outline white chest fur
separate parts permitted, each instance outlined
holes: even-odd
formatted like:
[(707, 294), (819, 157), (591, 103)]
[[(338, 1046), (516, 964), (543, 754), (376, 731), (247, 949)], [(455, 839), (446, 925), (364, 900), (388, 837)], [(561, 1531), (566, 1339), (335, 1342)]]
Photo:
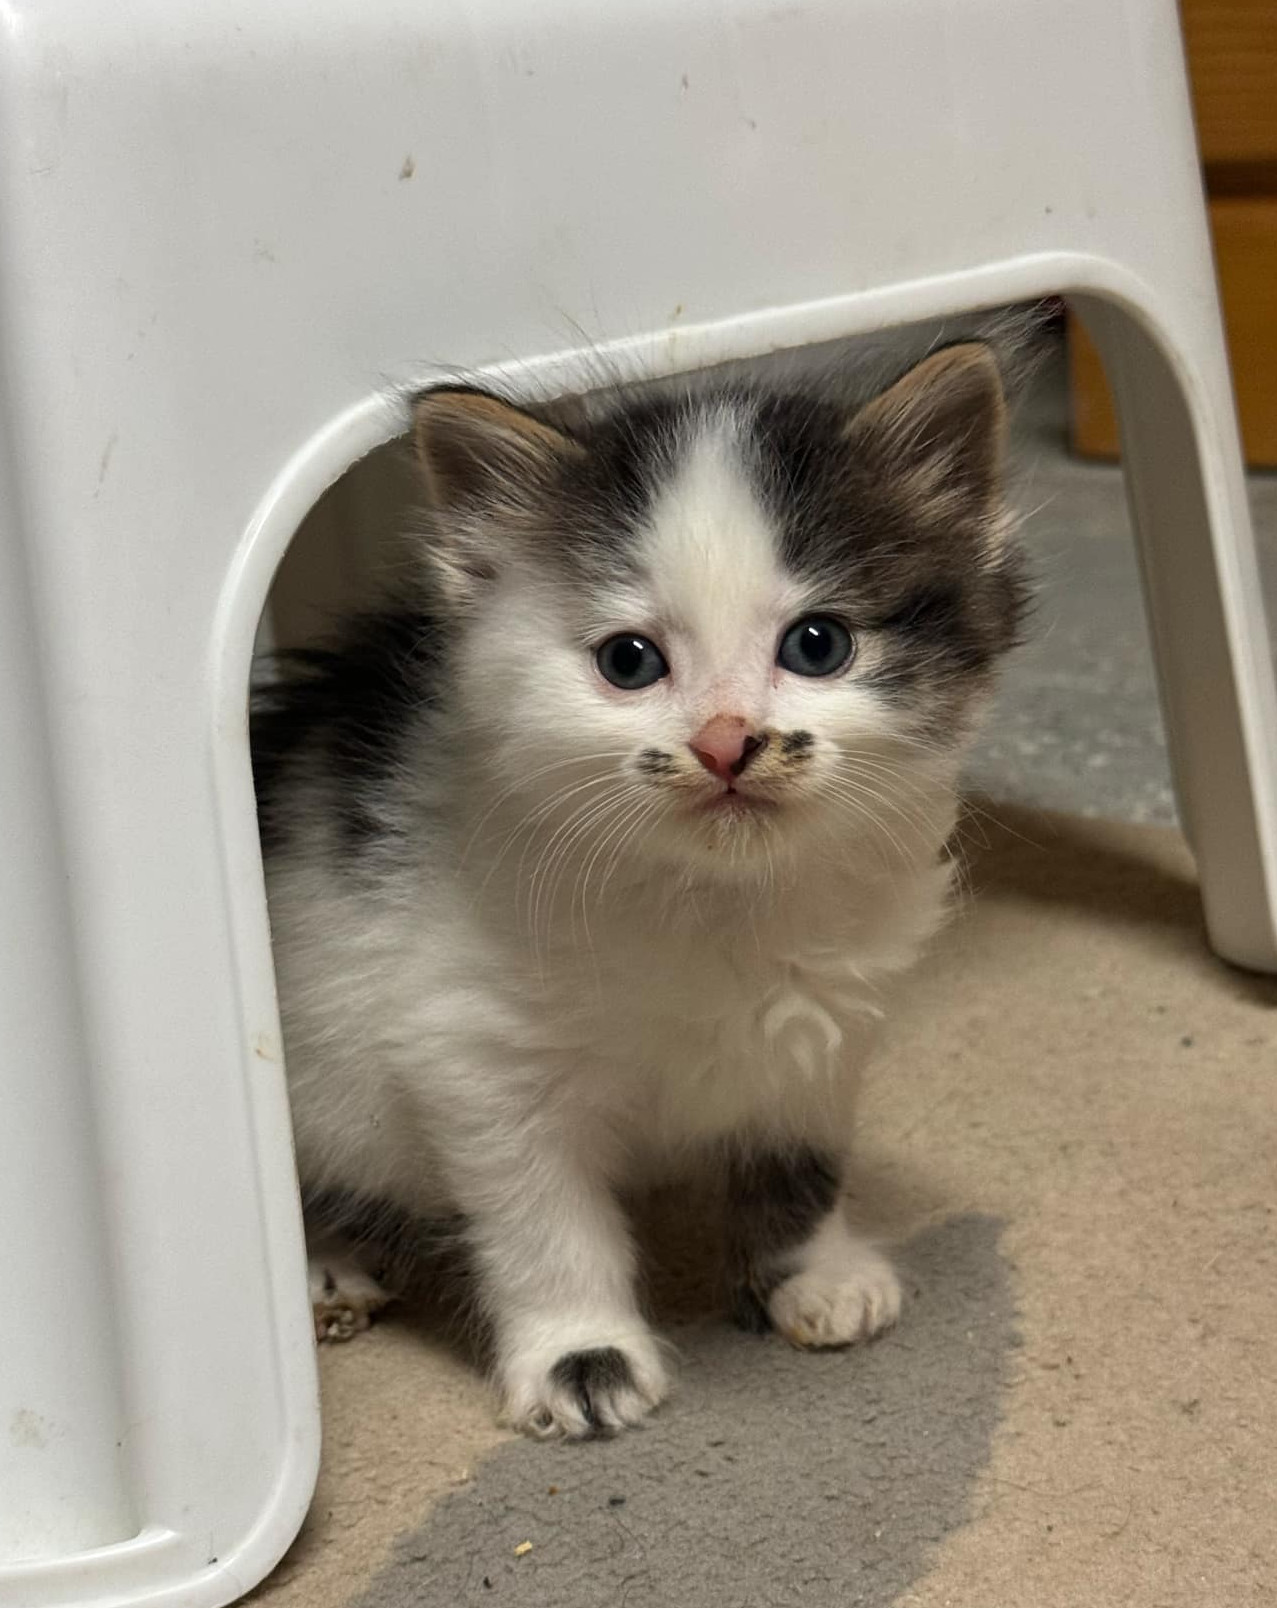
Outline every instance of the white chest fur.
[(644, 1175), (695, 1147), (736, 1132), (823, 1140), (848, 1130), (851, 1095), (891, 978), (908, 967), (944, 917), (951, 868), (930, 859), (887, 878), (818, 882), (786, 891), (655, 901), (640, 888), (616, 891), (585, 928), (562, 923), (538, 942), (511, 917), (478, 910), (457, 888), (383, 904), (307, 867), (277, 868), (271, 891), (298, 1149), (305, 1174), (415, 1202), (428, 1199), (443, 1159), (505, 1125), (512, 1133), (541, 1113), (580, 1130), (586, 1144), (606, 1131), (627, 1167)]
[(526, 966), (507, 979), (519, 1000), (514, 1014), (549, 1073), (577, 1085), (583, 1101), (606, 1101), (638, 1147), (657, 1153), (743, 1129), (799, 1133), (837, 1123), (882, 1014), (884, 985), (913, 962), (920, 947), (942, 921), (950, 877), (948, 865), (929, 864), (901, 877), (853, 888), (828, 885), (695, 898), (675, 907), (619, 898), (591, 931), (589, 944), (562, 939), (548, 954), (529, 948)]

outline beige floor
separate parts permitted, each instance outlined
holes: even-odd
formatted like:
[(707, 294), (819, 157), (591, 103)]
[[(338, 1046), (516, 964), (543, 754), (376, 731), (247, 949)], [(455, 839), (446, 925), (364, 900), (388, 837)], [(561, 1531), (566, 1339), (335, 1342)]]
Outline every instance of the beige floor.
[[(959, 1518), (937, 1524), (905, 1585), (888, 1571), (850, 1595), (811, 1589), (793, 1601), (947, 1608), (1235, 1608), (1277, 1602), (1277, 985), (1228, 970), (1205, 952), (1189, 860), (1175, 832), (1004, 812), (969, 829), (975, 897), (915, 982), (867, 1090), (863, 1128), (864, 1198), (895, 1238), (974, 1215), (1001, 1223), (1000, 1251), (1020, 1337), (991, 1378), (991, 1433), (975, 1447)], [(486, 1392), (466, 1364), (415, 1326), (388, 1324), (356, 1343), (323, 1354), (327, 1456), (314, 1513), (301, 1542), (255, 1599), (276, 1608), (425, 1603), (450, 1543), (450, 1503), (468, 1482), (477, 1495), (509, 1460), (546, 1451), (513, 1446), (492, 1424)], [(457, 1545), (499, 1556), (504, 1572), (486, 1586), (476, 1572), (452, 1600), (619, 1604), (636, 1575), (603, 1560), (583, 1584), (561, 1561), (572, 1537), (512, 1564), (508, 1542), (538, 1519), (532, 1506), (498, 1534), (457, 1519)], [(675, 1493), (697, 1409), (677, 1396), (641, 1440), (646, 1482), (658, 1486), (665, 1446)], [(786, 1600), (743, 1583), (738, 1592), (698, 1580), (693, 1547), (680, 1594), (650, 1585), (630, 1603), (740, 1605)], [(879, 1354), (878, 1371), (906, 1370), (934, 1320), (925, 1293), (905, 1312), (897, 1351)], [(659, 1488), (636, 1513), (641, 1551), (658, 1561), (663, 1542)], [(809, 1550), (835, 1562), (846, 1533), (813, 1526)], [(766, 1486), (773, 1452), (757, 1443), (751, 1479)], [(580, 1448), (520, 1469), (571, 1469)], [(898, 1467), (893, 1504), (908, 1508), (910, 1480)], [(606, 1474), (615, 1485), (628, 1456), (618, 1441)], [(727, 1377), (701, 1385), (705, 1402), (730, 1387)], [(801, 1554), (803, 1513), (785, 1518)], [(781, 1369), (779, 1349), (749, 1366)], [(958, 1337), (953, 1368), (970, 1370)]]
[(892, 1065), (881, 1069), (867, 1113), (875, 1156), (926, 1181), (908, 1192), (906, 1210), (979, 1208), (1006, 1219), (1004, 1247), (1014, 1266), (1024, 1346), (973, 1523), (954, 1536), (910, 1602), (1062, 1605), (1236, 1605), (1277, 1601), (1277, 987), (1224, 969), (1204, 951), (1190, 863), (1175, 833), (1018, 816), (1019, 839), (995, 834), (980, 867), (981, 901), (927, 975)]

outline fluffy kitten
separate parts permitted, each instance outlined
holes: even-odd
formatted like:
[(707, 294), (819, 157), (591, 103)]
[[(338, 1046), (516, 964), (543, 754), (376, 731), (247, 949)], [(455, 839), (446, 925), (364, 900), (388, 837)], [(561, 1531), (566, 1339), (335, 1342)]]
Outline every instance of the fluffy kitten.
[[(497, 1379), (509, 1421), (536, 1434), (584, 1435), (637, 1423), (667, 1395), (667, 1366), (640, 1309), (623, 1199), (641, 1185), (715, 1167), (725, 1176), (738, 1317), (808, 1347), (840, 1346), (894, 1322), (901, 1297), (890, 1264), (846, 1223), (839, 1194), (855, 1085), (887, 980), (907, 967), (946, 913), (958, 761), (998, 659), (1014, 640), (1024, 587), (1000, 493), (1005, 411), (997, 364), (982, 344), (940, 350), (867, 405), (849, 410), (816, 396), (737, 387), (634, 403), (566, 431), (477, 389), (434, 389), (415, 400), (414, 431), (430, 511), (415, 574), (386, 611), (353, 621), (332, 651), (302, 655), (257, 721), (255, 755), (299, 1169), (311, 1201), (349, 1200), (462, 1221), (493, 1330)], [(385, 1297), (331, 1232), (314, 1246), (313, 1290), (320, 1333), (349, 1333)]]

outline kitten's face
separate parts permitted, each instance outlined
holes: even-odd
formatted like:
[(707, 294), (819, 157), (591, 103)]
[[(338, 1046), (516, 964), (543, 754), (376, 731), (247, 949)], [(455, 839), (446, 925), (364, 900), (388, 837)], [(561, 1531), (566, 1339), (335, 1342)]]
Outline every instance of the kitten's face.
[(929, 832), (993, 660), (1011, 640), (1020, 597), (1014, 561), (1004, 545), (996, 481), (1002, 415), (995, 371), (979, 347), (941, 355), (851, 419), (817, 402), (735, 394), (631, 411), (571, 440), (473, 392), (436, 393), (419, 404), (418, 437), (436, 501), (445, 506), (437, 557), (460, 631), (458, 691), (495, 781), (569, 847), (598, 855), (601, 868), (633, 854), (737, 872), (774, 867), (776, 856), (822, 840), (850, 847), (856, 836), (898, 846)]

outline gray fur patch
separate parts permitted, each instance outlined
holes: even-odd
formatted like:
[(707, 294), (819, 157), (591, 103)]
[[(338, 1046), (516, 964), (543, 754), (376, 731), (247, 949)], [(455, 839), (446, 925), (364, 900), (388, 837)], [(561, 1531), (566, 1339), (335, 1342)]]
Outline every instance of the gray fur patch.
[(733, 1289), (731, 1314), (738, 1327), (760, 1334), (771, 1327), (766, 1301), (792, 1269), (791, 1257), (827, 1215), (838, 1196), (840, 1177), (836, 1159), (804, 1146), (786, 1152), (763, 1152), (730, 1160), (728, 1172), (728, 1267)]

